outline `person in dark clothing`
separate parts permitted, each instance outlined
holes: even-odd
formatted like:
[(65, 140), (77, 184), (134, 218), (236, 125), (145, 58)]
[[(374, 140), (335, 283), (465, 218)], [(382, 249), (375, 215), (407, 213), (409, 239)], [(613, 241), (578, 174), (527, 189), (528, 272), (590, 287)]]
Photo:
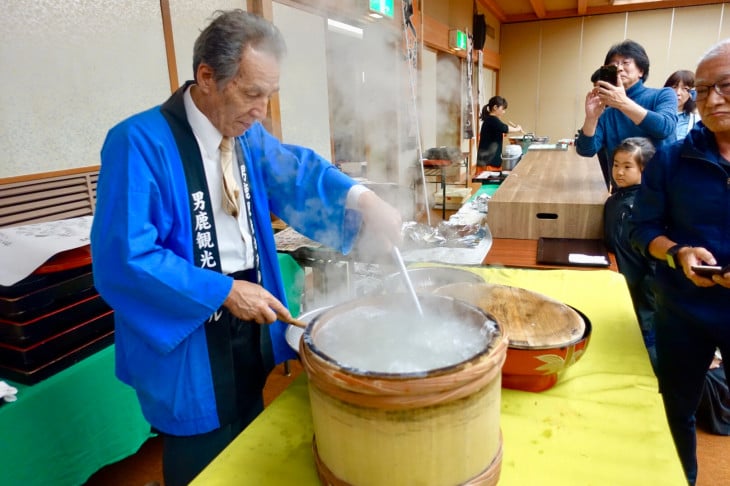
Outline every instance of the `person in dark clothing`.
[[(696, 102), (701, 119), (682, 141), (658, 149), (643, 173), (631, 222), (631, 241), (645, 257), (657, 259), (654, 287), (657, 309), (655, 319), (658, 381), (669, 426), (689, 484), (695, 484), (698, 470), (696, 451), (696, 413), (704, 387), (708, 369), (718, 348), (726, 359), (730, 354), (730, 327), (727, 322), (730, 311), (730, 271), (704, 278), (692, 268), (700, 264), (723, 266), (730, 263), (730, 199), (727, 194), (730, 172), (730, 38), (714, 46), (701, 59), (696, 70)], [(723, 364), (727, 380), (730, 364), (724, 359)]]
[(506, 99), (500, 96), (493, 96), (483, 108), (480, 117), (482, 121), (477, 157), (477, 166), (482, 168), (488, 166), (496, 168), (501, 168), (502, 163), (503, 135), (511, 132), (523, 132), (521, 126), (503, 123), (500, 118), (506, 111), (508, 104)]
[(616, 190), (606, 201), (604, 208), (604, 238), (607, 248), (615, 254), (619, 272), (625, 277), (642, 334), (652, 366), (655, 366), (656, 359), (654, 326), (655, 302), (653, 292), (651, 288), (654, 276), (655, 262), (645, 258), (632, 247), (629, 237), (629, 223), (634, 205), (634, 200), (640, 186), (642, 173), (646, 163), (654, 156), (655, 149), (650, 140), (644, 137), (632, 137), (624, 140), (613, 152), (612, 175), (616, 185)]

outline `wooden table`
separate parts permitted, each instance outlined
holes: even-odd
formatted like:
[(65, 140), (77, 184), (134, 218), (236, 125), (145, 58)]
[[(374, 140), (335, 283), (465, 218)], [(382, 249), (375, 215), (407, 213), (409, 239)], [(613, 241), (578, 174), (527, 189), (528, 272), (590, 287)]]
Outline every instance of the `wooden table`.
[[(547, 485), (621, 485), (654, 484), (665, 486), (680, 486), (686, 483), (664, 414), (661, 398), (635, 316), (624, 278), (615, 272), (603, 270), (586, 271), (564, 270), (542, 271), (523, 269), (469, 267), (490, 282), (526, 288), (549, 296), (579, 309), (592, 321), (593, 333), (585, 355), (576, 363), (563, 372), (554, 388), (538, 393), (502, 389), (500, 422), (504, 446), (500, 486)], [(312, 449), (313, 431), (306, 374), (302, 374), (190, 484), (197, 486), (224, 486), (235, 484), (319, 486)]]
[[(566, 268), (575, 269), (594, 269), (594, 267), (588, 267), (548, 265), (537, 264), (537, 248), (538, 240), (524, 239), (498, 238), (493, 238), (492, 247), (483, 261), (483, 265), (525, 268), (548, 269)], [(609, 253), (610, 266), (608, 268), (614, 271), (618, 271), (615, 255), (613, 253)]]
[(487, 222), (494, 238), (504, 238), (537, 239), (541, 237), (582, 238), (590, 239), (603, 237), (603, 207), (608, 194), (597, 158), (580, 157), (572, 146), (566, 150), (530, 150), (500, 186), (490, 201)]

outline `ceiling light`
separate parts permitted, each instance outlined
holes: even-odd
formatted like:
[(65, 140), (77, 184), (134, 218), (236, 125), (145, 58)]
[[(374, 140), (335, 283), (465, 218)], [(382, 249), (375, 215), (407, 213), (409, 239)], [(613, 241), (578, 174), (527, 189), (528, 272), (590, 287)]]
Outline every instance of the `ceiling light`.
[(328, 30), (351, 36), (356, 38), (363, 39), (363, 29), (358, 27), (353, 26), (349, 24), (331, 19), (327, 19), (328, 26)]

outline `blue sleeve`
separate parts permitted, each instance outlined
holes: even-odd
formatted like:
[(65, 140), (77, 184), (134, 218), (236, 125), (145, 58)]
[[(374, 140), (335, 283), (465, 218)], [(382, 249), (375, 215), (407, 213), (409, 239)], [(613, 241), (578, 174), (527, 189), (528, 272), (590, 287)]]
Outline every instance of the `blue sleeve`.
[(646, 116), (638, 126), (643, 130), (654, 140), (662, 140), (667, 138), (676, 136), (677, 114), (677, 100), (676, 95), (671, 88), (662, 88), (658, 93), (653, 107), (646, 107), (648, 111)]
[(101, 152), (101, 166), (97, 189), (97, 202), (91, 232), (91, 244), (95, 287), (115, 312), (116, 316), (151, 347), (161, 354), (171, 351), (206, 321), (225, 299), (232, 285), (232, 279), (216, 271), (201, 268), (192, 261), (192, 235), (186, 182), (175, 142), (163, 116), (149, 112), (120, 124), (109, 132)]
[(603, 145), (604, 141), (603, 132), (603, 117), (599, 118), (596, 130), (593, 136), (585, 135), (582, 130), (579, 131), (579, 135), (576, 144), (576, 152), (583, 157), (592, 157), (598, 152)]
[(262, 175), (267, 192), (271, 211), (297, 231), (310, 238), (345, 254), (349, 253), (360, 228), (361, 217), (358, 211), (346, 208), (346, 198), (349, 191), (356, 182), (312, 150), (301, 146), (283, 144), (258, 125), (246, 133), (253, 159), (263, 163)]

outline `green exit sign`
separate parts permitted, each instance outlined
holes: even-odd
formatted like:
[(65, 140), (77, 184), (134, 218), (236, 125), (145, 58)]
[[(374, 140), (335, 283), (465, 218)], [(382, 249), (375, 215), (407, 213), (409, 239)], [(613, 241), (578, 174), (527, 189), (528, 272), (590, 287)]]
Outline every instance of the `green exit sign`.
[(465, 32), (458, 30), (451, 30), (449, 33), (449, 47), (453, 49), (462, 50), (466, 50), (467, 46), (467, 37)]
[(369, 5), (370, 11), (384, 16), (386, 17), (393, 18), (394, 14), (394, 0), (369, 0)]

